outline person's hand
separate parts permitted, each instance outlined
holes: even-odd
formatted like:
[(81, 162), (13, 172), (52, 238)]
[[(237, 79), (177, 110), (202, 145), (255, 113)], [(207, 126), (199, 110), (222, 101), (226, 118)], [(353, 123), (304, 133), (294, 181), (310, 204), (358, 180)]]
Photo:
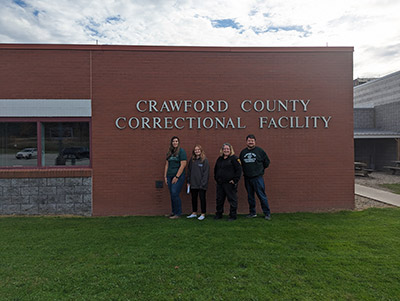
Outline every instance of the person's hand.
[(229, 183), (234, 185), (236, 183), (232, 180), (230, 181), (229, 182)]
[(172, 184), (173, 184), (177, 183), (178, 179), (179, 178), (175, 177), (172, 179)]
[(168, 182), (167, 177), (164, 178), (165, 180), (166, 185), (168, 185)]

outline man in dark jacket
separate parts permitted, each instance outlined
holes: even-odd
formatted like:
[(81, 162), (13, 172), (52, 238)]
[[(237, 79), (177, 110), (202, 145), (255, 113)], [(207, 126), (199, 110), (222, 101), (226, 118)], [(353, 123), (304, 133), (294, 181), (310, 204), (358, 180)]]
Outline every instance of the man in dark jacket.
[(266, 221), (271, 219), (267, 196), (265, 192), (265, 185), (263, 177), (265, 168), (269, 167), (270, 161), (268, 156), (264, 150), (256, 145), (256, 139), (254, 135), (248, 135), (246, 138), (247, 147), (241, 151), (240, 156), (245, 182), (245, 187), (248, 193), (249, 213), (248, 217), (256, 217), (256, 207), (255, 194), (258, 196)]

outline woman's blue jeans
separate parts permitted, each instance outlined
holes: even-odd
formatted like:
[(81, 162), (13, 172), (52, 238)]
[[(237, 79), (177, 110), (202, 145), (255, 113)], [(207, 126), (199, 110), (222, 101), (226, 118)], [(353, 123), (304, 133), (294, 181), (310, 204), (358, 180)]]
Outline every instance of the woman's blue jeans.
[(178, 180), (175, 184), (172, 184), (172, 179), (175, 177), (171, 176), (167, 176), (168, 187), (169, 189), (171, 200), (172, 213), (175, 215), (180, 216), (182, 213), (182, 211), (180, 193), (185, 180), (185, 173), (182, 173)]

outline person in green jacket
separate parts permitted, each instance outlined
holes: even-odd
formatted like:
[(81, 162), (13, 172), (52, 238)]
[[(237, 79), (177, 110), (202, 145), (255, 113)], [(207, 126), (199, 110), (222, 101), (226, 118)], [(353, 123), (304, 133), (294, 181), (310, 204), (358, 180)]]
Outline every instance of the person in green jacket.
[(170, 145), (166, 158), (164, 173), (165, 182), (168, 186), (170, 192), (172, 212), (169, 216), (170, 219), (175, 219), (179, 218), (182, 212), (181, 206), (181, 202), (180, 193), (185, 180), (185, 169), (187, 162), (187, 157), (186, 153), (184, 149), (180, 147), (180, 141), (178, 137), (175, 136), (171, 138)]

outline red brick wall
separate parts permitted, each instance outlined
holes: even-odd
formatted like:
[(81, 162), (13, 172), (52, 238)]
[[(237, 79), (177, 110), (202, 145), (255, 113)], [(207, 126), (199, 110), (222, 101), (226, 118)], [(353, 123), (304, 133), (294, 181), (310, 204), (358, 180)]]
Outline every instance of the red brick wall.
[(7, 99), (22, 99), (26, 98), (35, 99), (86, 99), (90, 98), (90, 55), (89, 51), (70, 50), (58, 50), (46, 49), (44, 45), (45, 50), (33, 50), (28, 48), (22, 47), (18, 49), (8, 49), (0, 44), (0, 98)]
[[(245, 146), (245, 136), (250, 133), (256, 134), (258, 145), (266, 150), (272, 162), (265, 175), (266, 189), (272, 212), (311, 211), (354, 208), (353, 155), (352, 48), (203, 48), (161, 47), (81, 46), (61, 46), (22, 50), (0, 48), (0, 60), (6, 59), (7, 63), (0, 73), (0, 98), (92, 98), (93, 117), (92, 125), (93, 215), (156, 215), (170, 212), (170, 201), (167, 187), (160, 189), (155, 188), (155, 181), (162, 181), (166, 154), (171, 136), (180, 136), (182, 146), (190, 156), (193, 145), (198, 143), (202, 145), (209, 159), (212, 171), (222, 143), (230, 142), (238, 155)], [(114, 124), (116, 117), (165, 117), (240, 117), (247, 129), (199, 129), (167, 130), (117, 129)], [(215, 100), (223, 99), (229, 103), (229, 111), (222, 113), (173, 112), (169, 113), (138, 113), (135, 106), (139, 99), (163, 101), (172, 99)], [(262, 116), (272, 117), (287, 116), (332, 116), (327, 129), (320, 124), (317, 129), (260, 129), (258, 119)], [(298, 104), (296, 112), (243, 112), (239, 104), (246, 99), (252, 100), (295, 99), (310, 100), (307, 112), (303, 112)], [(215, 184), (211, 174), (208, 194), (208, 212), (215, 213)], [(244, 185), (242, 179), (239, 185), (239, 211), (245, 214), (248, 210)], [(191, 212), (190, 197), (182, 190), (183, 213)]]

